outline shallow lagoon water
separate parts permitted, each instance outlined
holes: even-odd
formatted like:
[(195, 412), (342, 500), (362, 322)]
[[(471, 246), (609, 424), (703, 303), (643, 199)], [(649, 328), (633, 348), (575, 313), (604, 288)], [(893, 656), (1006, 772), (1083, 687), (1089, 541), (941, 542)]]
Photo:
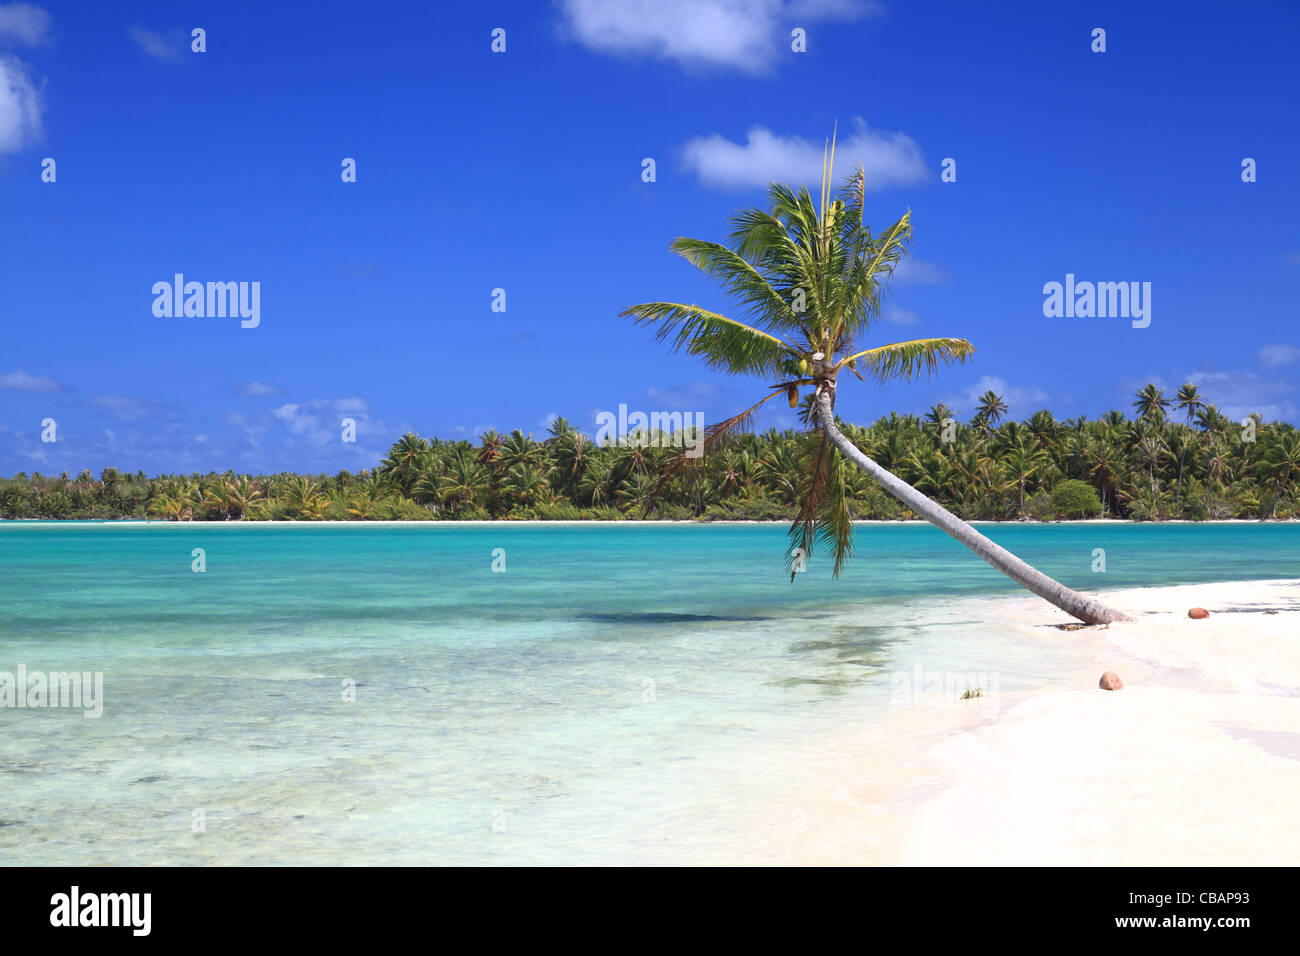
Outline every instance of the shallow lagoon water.
[[(394, 864), (663, 863), (724, 858), (757, 810), (799, 786), (797, 754), (812, 737), (885, 715), (898, 674), (914, 670), (995, 675), (1003, 692), (1051, 684), (1077, 665), (1068, 643), (1030, 642), (998, 626), (992, 612), (1018, 589), (933, 528), (914, 524), (859, 525), (856, 559), (838, 581), (815, 555), (793, 584), (783, 568), (784, 528), (770, 525), (344, 525), (14, 523), (0, 523), (0, 671), (103, 671), (104, 716), (89, 720), (73, 709), (0, 709), (0, 849), (12, 864)], [(1082, 590), (1300, 575), (1300, 532), (1293, 525), (1169, 525), (984, 525), (986, 533), (1052, 575)], [(205, 549), (206, 572), (192, 572), (193, 548)], [(1094, 548), (1106, 550), (1106, 573), (1093, 573)], [(505, 573), (491, 571), (496, 548), (505, 549)]]

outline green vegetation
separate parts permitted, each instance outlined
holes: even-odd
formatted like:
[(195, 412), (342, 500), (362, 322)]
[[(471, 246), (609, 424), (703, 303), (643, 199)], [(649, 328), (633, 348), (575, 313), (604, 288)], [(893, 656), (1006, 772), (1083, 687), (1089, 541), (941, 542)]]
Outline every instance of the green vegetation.
[[(656, 339), (704, 360), (711, 369), (759, 379), (769, 390), (767, 398), (706, 430), (703, 444), (720, 446), (731, 432), (744, 431), (758, 406), (783, 392), (795, 408), (802, 390), (809, 390), (801, 416), (807, 430), (800, 438), (796, 519), (791, 523), (786, 558), (792, 582), (818, 543), (831, 552), (835, 577), (853, 553), (854, 488), (862, 478), (848, 476), (855, 469), (909, 511), (931, 523), (991, 566), (1061, 610), (1091, 625), (1127, 619), (1123, 614), (1047, 576), (995, 542), (867, 452), (840, 428), (834, 411), (842, 371), (881, 384), (934, 372), (942, 365), (965, 362), (976, 350), (965, 338), (937, 337), (860, 348), (880, 315), (887, 282), (902, 259), (911, 236), (910, 212), (877, 234), (865, 222), (865, 173), (860, 165), (835, 197), (832, 189), (835, 143), (833, 135), (824, 154), (821, 199), (816, 205), (807, 189), (769, 184), (769, 209), (752, 208), (735, 213), (727, 245), (682, 237), (673, 242), (673, 250), (723, 286), (744, 321), (689, 305), (659, 301), (630, 307), (623, 313), (655, 328)], [(684, 454), (663, 470), (653, 498), (682, 477), (697, 478), (699, 461)], [(942, 444), (952, 443), (954, 422), (943, 419)], [(1018, 479), (1020, 510), (1024, 513), (1026, 478)], [(1006, 406), (1000, 401), (980, 404), (982, 413)]]
[(1057, 514), (1068, 519), (1096, 518), (1102, 514), (1102, 503), (1096, 491), (1093, 487), (1078, 479), (1065, 479), (1052, 490), (1051, 502)]
[[(922, 417), (892, 413), (865, 427), (839, 422), (840, 429), (874, 459), (964, 519), (1047, 519), (1076, 513), (1057, 502), (1057, 491), (1080, 481), (1099, 499), (1104, 517), (1144, 520), (1292, 517), (1300, 513), (1300, 432), (1287, 423), (1254, 421), (1255, 442), (1243, 427), (1201, 401), (1192, 387), (1197, 409), (1175, 421), (1158, 404), (1131, 420), (1116, 410), (1097, 420), (1058, 420), (1044, 410), (1023, 421), (999, 423), (998, 396), (985, 396), (969, 423), (955, 425), (952, 443), (942, 441), (944, 419), (956, 416), (938, 405)], [(489, 431), (476, 444), (403, 436), (375, 471), (326, 475), (131, 475), (106, 467), (97, 480), (87, 470), (75, 477), (20, 474), (0, 481), (0, 518), (153, 518), (172, 520), (593, 519), (642, 518), (661, 466), (676, 454), (677, 448), (601, 446), (560, 419), (540, 442), (517, 431), (505, 436)], [(794, 520), (798, 514), (803, 432), (769, 430), (762, 434), (736, 434), (706, 452), (694, 482), (682, 477), (667, 484), (648, 514), (653, 518), (720, 520)], [(846, 506), (854, 519), (897, 519), (914, 517), (861, 471), (842, 470)]]
[[(852, 555), (852, 507), (849, 470), (828, 427), (840, 374), (883, 384), (935, 372), (940, 366), (967, 361), (975, 349), (965, 338), (939, 337), (860, 347), (880, 314), (887, 281), (903, 257), (911, 235), (910, 212), (876, 234), (865, 222), (865, 174), (860, 166), (836, 195), (832, 189), (834, 140), (824, 158), (820, 202), (808, 191), (773, 182), (768, 189), (769, 209), (741, 209), (732, 218), (728, 245), (681, 236), (672, 243), (672, 250), (722, 286), (733, 300), (740, 318), (724, 316), (692, 304), (658, 301), (632, 306), (623, 313), (654, 330), (655, 340), (702, 359), (712, 370), (757, 378), (768, 394), (748, 408), (705, 430), (705, 451), (746, 429), (760, 405), (782, 394), (794, 409), (804, 397), (800, 416), (808, 430), (795, 438), (797, 464), (788, 477), (798, 490), (790, 498), (797, 508), (786, 559), (811, 555), (819, 542), (833, 555), (835, 575)], [(663, 481), (694, 480), (700, 462), (683, 453), (662, 470)], [(897, 479), (879, 472), (869, 475), (887, 490)], [(923, 513), (931, 503), (920, 499), (911, 505)]]

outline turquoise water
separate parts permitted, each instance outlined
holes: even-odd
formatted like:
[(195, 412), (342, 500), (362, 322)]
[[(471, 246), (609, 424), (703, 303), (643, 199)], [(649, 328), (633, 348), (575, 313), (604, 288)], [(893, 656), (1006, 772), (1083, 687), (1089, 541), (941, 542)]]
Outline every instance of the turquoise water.
[[(0, 709), (0, 850), (9, 864), (140, 863), (158, 864), (659, 863), (724, 858), (757, 809), (799, 783), (792, 756), (818, 734), (886, 713), (892, 676), (911, 668), (997, 675), (1002, 691), (1050, 683), (1071, 664), (1068, 649), (1027, 643), (992, 622), (989, 602), (1020, 594), (1016, 587), (936, 530), (917, 524), (860, 526), (857, 559), (837, 582), (816, 557), (792, 585), (783, 569), (782, 526), (616, 525), (345, 525), (5, 523), (0, 523), (0, 670), (103, 672), (104, 716), (87, 720), (78, 709)], [(1290, 525), (1159, 525), (985, 525), (989, 535), (1066, 584), (1091, 589), (1300, 575), (1300, 529)], [(1095, 548), (1105, 549), (1106, 573), (1092, 572)], [(192, 571), (194, 548), (205, 549), (206, 571)], [(505, 573), (493, 572), (494, 549), (504, 549)]]

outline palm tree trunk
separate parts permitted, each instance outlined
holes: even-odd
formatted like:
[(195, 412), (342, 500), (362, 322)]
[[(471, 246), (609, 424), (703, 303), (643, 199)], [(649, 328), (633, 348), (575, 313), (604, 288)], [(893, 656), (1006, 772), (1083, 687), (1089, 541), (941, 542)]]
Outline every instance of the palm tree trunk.
[(1097, 624), (1130, 619), (1125, 615), (1063, 585), (1029, 565), (872, 460), (838, 430), (834, 422), (830, 390), (823, 386), (816, 397), (817, 415), (824, 433), (841, 453), (908, 508), (975, 552), (980, 558), (1024, 587), (1065, 612), (1087, 624)]

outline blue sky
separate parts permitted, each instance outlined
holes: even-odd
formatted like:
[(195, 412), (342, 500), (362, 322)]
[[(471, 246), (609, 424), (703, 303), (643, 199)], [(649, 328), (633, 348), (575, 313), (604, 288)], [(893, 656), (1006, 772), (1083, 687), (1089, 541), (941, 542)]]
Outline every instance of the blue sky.
[[(882, 226), (913, 210), (912, 257), (870, 342), (956, 334), (976, 344), (976, 359), (926, 382), (880, 388), (847, 381), (837, 410), (855, 422), (945, 402), (968, 417), (974, 394), (994, 387), (1019, 417), (1046, 406), (1062, 417), (1126, 409), (1140, 384), (1194, 381), (1227, 413), (1300, 421), (1300, 335), (1294, 330), (1300, 278), (1300, 72), (1294, 53), (1300, 9), (1295, 3), (951, 3), (832, 0), (669, 0), (450, 5), (320, 2), (307, 6), (224, 2), (0, 4), (0, 202), (6, 226), (0, 266), (0, 474), (90, 469), (320, 471), (372, 467), (401, 432), (473, 438), (489, 427), (544, 433), (548, 418), (559, 413), (593, 434), (600, 409), (700, 410), (712, 421), (752, 404), (763, 384), (711, 373), (690, 357), (673, 355), (617, 313), (636, 302), (668, 298), (728, 311), (725, 297), (667, 249), (676, 235), (722, 240), (734, 209), (760, 203), (768, 179), (817, 183), (822, 140), (839, 121), (839, 170), (860, 159), (868, 167), (868, 219)], [(1123, 318), (1045, 318), (1043, 285), (1071, 273), (1080, 281), (1151, 282), (1151, 325), (1139, 329)], [(260, 282), (261, 319), (155, 317), (153, 285), (180, 272), (189, 280)], [(357, 421), (357, 442), (340, 441), (342, 417)], [(343, 158), (357, 160), (357, 182), (340, 181)], [(57, 442), (41, 442), (42, 419), (57, 421)], [(957, 182), (939, 181), (944, 158), (956, 160)], [(1241, 182), (1245, 157), (1257, 161), (1257, 182)], [(805, 29), (807, 52), (791, 51), (793, 28)], [(492, 312), (492, 289), (506, 289), (506, 312)], [(506, 52), (491, 52), (493, 28), (505, 29)], [(194, 27), (205, 30), (206, 52), (190, 51)], [(642, 182), (643, 158), (656, 160), (656, 182)], [(1092, 52), (1094, 27), (1106, 30), (1106, 52)], [(55, 159), (56, 182), (41, 182), (44, 158)], [(792, 425), (784, 406), (760, 425)]]

